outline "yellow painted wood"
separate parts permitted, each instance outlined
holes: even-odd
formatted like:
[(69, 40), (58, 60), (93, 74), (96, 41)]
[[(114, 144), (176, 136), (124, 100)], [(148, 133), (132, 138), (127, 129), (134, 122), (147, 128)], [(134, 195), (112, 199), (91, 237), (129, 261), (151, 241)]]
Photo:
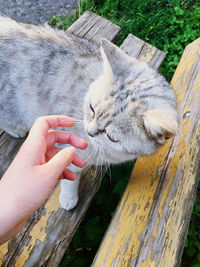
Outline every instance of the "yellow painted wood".
[(56, 189), (52, 196), (50, 198), (45, 205), (44, 208), (46, 211), (41, 217), (38, 221), (37, 224), (34, 224), (32, 229), (29, 234), (31, 241), (27, 243), (28, 244), (24, 246), (23, 250), (16, 260), (15, 266), (24, 266), (24, 265), (30, 256), (30, 254), (35, 247), (37, 246), (37, 242), (40, 242), (40, 244), (44, 243), (45, 239), (47, 238), (47, 234), (45, 228), (46, 230), (48, 225), (48, 221), (50, 218), (52, 213), (56, 213), (60, 208), (59, 198), (60, 188), (60, 184), (59, 184)]
[[(94, 267), (107, 266), (122, 267), (129, 266), (161, 266), (166, 267), (177, 266), (180, 262), (182, 250), (184, 246), (184, 242), (197, 186), (198, 182), (197, 175), (197, 170), (199, 166), (200, 122), (200, 38), (186, 48), (171, 83), (177, 95), (178, 106), (180, 113), (180, 130), (176, 137), (170, 141), (153, 155), (139, 158), (136, 163), (130, 180), (113, 219), (105, 236), (93, 263)], [(188, 116), (182, 116), (187, 112)]]

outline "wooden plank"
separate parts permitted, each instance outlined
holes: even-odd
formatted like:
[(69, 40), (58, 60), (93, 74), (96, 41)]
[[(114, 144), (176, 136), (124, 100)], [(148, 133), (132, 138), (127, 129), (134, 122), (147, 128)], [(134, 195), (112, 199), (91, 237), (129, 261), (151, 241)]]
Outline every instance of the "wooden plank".
[(75, 34), (88, 39), (94, 41), (98, 43), (101, 39), (101, 37), (104, 37), (108, 39), (113, 41), (117, 38), (120, 33), (121, 29), (116, 24), (113, 28), (113, 23), (101, 17), (100, 16), (89, 11), (86, 11), (79, 19), (79, 20), (70, 27), (69, 27), (68, 31), (75, 33)]
[[(98, 188), (100, 181), (100, 179), (93, 184), (92, 185), (89, 172), (83, 178), (80, 187), (80, 200), (76, 208), (69, 212), (61, 209), (58, 199), (60, 188), (60, 186), (57, 187), (52, 195), (45, 205), (36, 212), (34, 216), (32, 216), (22, 231), (13, 240), (6, 243), (0, 247), (0, 266), (57, 266), (59, 263), (71, 240), (80, 221)], [(104, 19), (90, 12), (87, 12), (77, 20), (74, 25), (69, 28), (71, 32), (77, 35), (95, 39), (99, 43), (100, 37), (105, 37), (112, 41), (116, 38), (120, 31), (119, 27)], [(6, 133), (2, 133), (0, 139), (0, 171), (1, 176), (12, 159), (15, 153), (20, 146), (23, 140), (17, 140), (7, 135)], [(112, 33), (112, 34), (108, 36), (108, 27)], [(87, 19), (92, 24), (88, 25)]]
[(130, 180), (114, 217), (105, 236), (94, 261), (93, 266), (157, 266), (167, 267), (172, 266), (179, 266), (184, 245), (193, 205), (198, 184), (198, 172), (200, 160), (199, 156), (200, 134), (200, 38), (186, 48), (171, 83), (176, 93), (180, 115), (180, 131), (174, 139), (170, 141), (156, 153), (148, 157), (142, 157), (138, 159), (135, 166)]
[(131, 34), (129, 34), (126, 39), (123, 43), (121, 47), (125, 52), (131, 56), (138, 58), (140, 61), (144, 61), (148, 63), (150, 67), (155, 68), (153, 69), (158, 69), (163, 61), (166, 55), (165, 53), (149, 44), (144, 42), (144, 41)]

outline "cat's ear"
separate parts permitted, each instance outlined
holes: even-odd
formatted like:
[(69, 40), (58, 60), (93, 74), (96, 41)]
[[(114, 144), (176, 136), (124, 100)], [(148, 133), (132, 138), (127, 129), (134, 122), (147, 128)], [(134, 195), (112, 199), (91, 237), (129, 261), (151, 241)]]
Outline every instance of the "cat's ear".
[(149, 135), (156, 139), (156, 141), (160, 144), (164, 144), (166, 140), (170, 138), (174, 135), (175, 135), (177, 131), (178, 125), (177, 113), (174, 111), (170, 109), (153, 109), (146, 111), (144, 114), (144, 126)]
[(123, 70), (123, 66), (126, 67), (129, 59), (129, 56), (119, 48), (116, 46), (111, 42), (104, 38), (102, 38), (101, 43), (101, 47), (100, 49), (103, 60), (104, 68), (105, 71), (108, 72), (113, 75), (119, 75), (122, 70)]

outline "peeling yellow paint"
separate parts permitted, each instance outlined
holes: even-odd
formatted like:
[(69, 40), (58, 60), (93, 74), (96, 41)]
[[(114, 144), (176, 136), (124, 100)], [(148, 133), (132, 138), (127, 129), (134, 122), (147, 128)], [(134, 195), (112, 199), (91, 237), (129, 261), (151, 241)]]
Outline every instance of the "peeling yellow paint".
[[(123, 257), (124, 266), (127, 266), (130, 257), (129, 253), (125, 254), (122, 249), (118, 246), (129, 239), (130, 232), (133, 234), (127, 247), (127, 251), (131, 251), (132, 257), (130, 258), (134, 259), (137, 254), (140, 243), (140, 237), (144, 232), (145, 227), (148, 216), (153, 200), (155, 191), (159, 180), (159, 176), (157, 173), (157, 165), (162, 166), (163, 164), (167, 149), (168, 150), (170, 142), (169, 141), (166, 145), (159, 149), (159, 153), (155, 153), (154, 155), (139, 158), (136, 163), (133, 170), (132, 177), (125, 192), (121, 203), (120, 204), (119, 211), (120, 217), (118, 222), (114, 221), (111, 225), (111, 235), (107, 237), (106, 243), (105, 243), (101, 252), (101, 258), (98, 258), (98, 263), (94, 266), (106, 266), (104, 261), (106, 258), (106, 265), (111, 266), (113, 258), (119, 253), (124, 256)], [(130, 215), (131, 210), (136, 203), (136, 208), (134, 214)], [(149, 206), (145, 210), (146, 203), (149, 202)], [(150, 178), (153, 177), (154, 181)], [(114, 242), (112, 241), (114, 236)]]
[(146, 260), (142, 262), (141, 263), (139, 266), (140, 267), (155, 267), (159, 267), (157, 266), (156, 265), (155, 261), (152, 262), (150, 258), (150, 256), (152, 252), (151, 250), (148, 255)]
[[(177, 153), (174, 156), (169, 163), (168, 169), (169, 171), (169, 179), (161, 198), (160, 204), (158, 208), (158, 212), (159, 216), (156, 221), (156, 224), (152, 235), (155, 239), (157, 236), (158, 227), (160, 220), (160, 219), (162, 216), (162, 211), (165, 204), (167, 204), (168, 200), (168, 194), (170, 190), (173, 180), (177, 171), (177, 169), (180, 164), (180, 159), (184, 152), (184, 158), (183, 158), (187, 163), (189, 159), (186, 156), (185, 152), (185, 148), (187, 144), (187, 142), (185, 142), (185, 139), (188, 132), (188, 130), (190, 126), (190, 120), (185, 120), (182, 125), (182, 137), (178, 145), (180, 146), (176, 149)], [(186, 121), (186, 126), (185, 124)]]
[[(179, 199), (184, 199), (184, 198), (191, 190), (195, 182), (195, 173), (191, 173), (192, 160), (190, 156), (191, 150), (195, 150), (197, 151), (192, 153), (196, 154), (199, 149), (198, 144), (198, 140), (194, 138), (191, 142), (187, 143), (187, 149), (184, 150), (184, 157), (182, 158), (182, 162), (181, 166), (184, 172), (184, 177), (186, 178), (182, 181), (182, 185), (180, 185), (180, 189), (178, 190), (176, 195), (175, 198), (170, 201), (170, 203), (169, 207), (171, 211), (174, 210), (176, 215), (178, 214), (178, 216), (173, 216), (172, 212), (170, 212), (170, 216), (166, 222), (165, 227), (166, 228), (162, 231), (169, 233), (168, 240), (173, 240), (173, 242), (170, 247), (170, 248), (165, 249), (163, 254), (164, 254), (162, 258), (163, 265), (161, 266), (168, 266), (171, 262), (175, 262), (176, 253), (172, 253), (177, 251), (178, 245), (179, 240), (178, 235), (181, 231), (184, 223), (184, 221), (181, 221), (182, 217), (182, 213), (184, 210), (184, 201), (178, 203), (180, 204), (175, 207), (174, 204), (176, 200), (178, 202)], [(200, 132), (200, 121), (197, 126), (196, 131), (197, 133)], [(186, 128), (185, 133), (187, 133), (187, 129)], [(166, 246), (169, 246), (168, 242)], [(181, 145), (184, 146), (184, 144)], [(190, 123), (189, 121), (188, 124)]]
[[(195, 46), (194, 49), (186, 49), (185, 50), (182, 56), (181, 61), (183, 62), (184, 60), (184, 65), (182, 64), (180, 68), (179, 66), (176, 70), (171, 82), (173, 88), (176, 88), (177, 95), (179, 95), (179, 89), (182, 89), (182, 85), (186, 83), (186, 80), (190, 80), (191, 77), (189, 75), (190, 71), (194, 65), (194, 62), (196, 62), (196, 60), (200, 53), (199, 51), (200, 43), (200, 39), (197, 39), (193, 45)], [(191, 46), (189, 44), (188, 48)]]
[(195, 91), (200, 88), (200, 75), (199, 75), (196, 81), (197, 83), (197, 85), (192, 89)]
[(34, 226), (30, 233), (30, 237), (31, 237), (30, 241), (24, 248), (22, 252), (19, 256), (15, 265), (15, 267), (20, 267), (24, 265), (28, 259), (30, 254), (31, 254), (32, 249), (36, 246), (36, 241), (38, 240), (42, 243), (43, 243), (46, 237), (46, 227), (49, 219), (52, 214), (53, 213), (57, 212), (60, 207), (60, 205), (58, 199), (59, 194), (60, 190), (60, 185), (56, 187), (55, 191), (51, 197), (47, 202), (43, 208), (47, 211), (46, 212)]
[(0, 246), (0, 265), (1, 267), (3, 263), (3, 259), (6, 254), (7, 254), (8, 250), (8, 246), (9, 242), (8, 242), (4, 243), (4, 244)]

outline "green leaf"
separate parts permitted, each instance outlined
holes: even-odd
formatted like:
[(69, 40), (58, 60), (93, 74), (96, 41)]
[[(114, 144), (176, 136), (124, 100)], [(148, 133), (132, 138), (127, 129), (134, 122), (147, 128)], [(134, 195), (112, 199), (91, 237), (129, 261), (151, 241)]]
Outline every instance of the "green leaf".
[(100, 218), (100, 216), (95, 216), (97, 217), (94, 217), (90, 219), (89, 219), (84, 228), (85, 233), (87, 238), (90, 240), (95, 240), (100, 233), (101, 233), (102, 229), (100, 225), (98, 225)]
[(62, 261), (59, 266), (60, 267), (70, 266), (70, 265), (76, 257), (76, 252), (74, 251), (73, 250), (70, 254), (66, 255)]
[(178, 15), (183, 15), (184, 14), (184, 10), (177, 6), (175, 8), (174, 6), (175, 13)]
[(73, 267), (81, 267), (85, 266), (85, 260), (81, 258), (75, 260), (68, 266)]
[(89, 227), (95, 225), (97, 225), (98, 224), (100, 220), (100, 216), (96, 216), (94, 217), (89, 219), (87, 223), (87, 224)]
[(188, 245), (188, 238), (186, 238), (185, 246), (187, 249)]
[(187, 253), (189, 257), (192, 257), (194, 255), (195, 251), (196, 250), (192, 247), (191, 247), (187, 249)]
[(79, 246), (81, 238), (81, 233), (79, 228), (76, 232), (76, 233), (72, 241), (73, 248), (76, 250)]
[(122, 179), (118, 181), (114, 187), (113, 192), (113, 193), (118, 194), (120, 194), (120, 196), (123, 192), (125, 188), (125, 185), (123, 180)]
[(198, 263), (193, 263), (195, 264), (190, 265), (190, 267), (200, 267), (200, 264)]
[[(200, 241), (195, 241), (194, 243), (195, 245), (198, 249), (200, 252)], [(195, 237), (196, 239), (196, 234)]]

